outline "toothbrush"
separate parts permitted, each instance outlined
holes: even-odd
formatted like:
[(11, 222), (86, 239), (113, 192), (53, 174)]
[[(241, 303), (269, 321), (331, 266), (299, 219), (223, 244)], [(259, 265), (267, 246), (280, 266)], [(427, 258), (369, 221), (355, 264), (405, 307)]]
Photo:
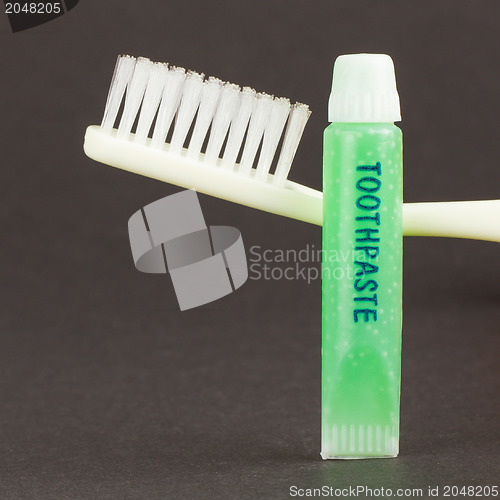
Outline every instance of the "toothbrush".
[[(323, 196), (321, 192), (288, 180), (289, 171), (310, 112), (307, 105), (299, 103), (291, 105), (288, 99), (277, 98), (213, 78), (204, 79), (204, 75), (140, 57), (118, 56), (101, 126), (89, 126), (86, 131), (84, 146), (85, 153), (94, 160), (125, 170), (265, 211), (319, 225), (323, 224)], [(500, 226), (487, 223), (493, 219), (500, 220), (500, 200), (463, 202), (415, 203), (403, 205), (403, 235), (444, 236), (500, 241)], [(191, 128), (192, 132), (189, 144), (185, 144)], [(283, 135), (280, 153), (275, 155)], [(118, 114), (123, 104), (123, 111), (118, 121)]]

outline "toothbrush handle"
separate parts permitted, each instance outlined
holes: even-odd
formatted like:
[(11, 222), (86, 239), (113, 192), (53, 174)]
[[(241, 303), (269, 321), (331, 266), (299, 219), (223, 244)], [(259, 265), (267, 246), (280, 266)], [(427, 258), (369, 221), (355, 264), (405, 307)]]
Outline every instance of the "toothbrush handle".
[[(500, 200), (483, 200), (479, 201), (437, 202), (411, 203), (403, 203), (403, 236), (430, 236), (464, 238), (500, 242)], [(305, 193), (296, 193), (303, 198), (297, 199), (293, 212), (288, 205), (289, 210), (276, 213), (322, 226), (323, 219), (322, 192), (309, 189)], [(289, 186), (297, 190), (303, 187), (289, 181)], [(305, 203), (306, 199), (310, 203)]]
[(437, 236), (475, 239), (500, 242), (500, 200), (484, 200), (480, 201), (440, 202), (418, 203), (409, 203), (403, 204), (403, 220), (404, 234), (408, 236)]
[[(232, 171), (217, 167), (205, 166), (202, 161), (193, 160), (184, 156), (170, 154), (165, 151), (139, 145), (130, 140), (124, 141), (116, 138), (115, 133), (103, 132), (100, 126), (89, 126), (86, 131), (84, 147), (86, 154), (97, 161), (129, 171), (189, 189), (194, 188), (199, 192), (272, 213), (321, 226), (323, 222), (323, 193), (319, 191), (288, 180), (282, 186), (272, 180), (273, 176), (269, 175), (270, 180), (265, 182), (236, 174)], [(407, 236), (439, 236), (477, 239), (500, 242), (500, 200), (418, 203), (403, 204), (403, 234)]]

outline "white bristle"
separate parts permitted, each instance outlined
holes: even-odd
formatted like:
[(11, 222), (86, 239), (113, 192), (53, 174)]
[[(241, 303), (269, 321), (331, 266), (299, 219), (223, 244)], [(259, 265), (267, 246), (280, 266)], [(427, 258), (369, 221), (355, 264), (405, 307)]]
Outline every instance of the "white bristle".
[[(268, 181), (280, 187), (284, 185), (310, 112), (308, 106), (298, 103), (292, 106), (289, 100), (258, 92), (246, 86), (241, 90), (239, 86), (211, 77), (204, 82), (204, 74), (169, 66), (164, 63), (154, 63), (146, 58), (136, 58), (129, 56), (118, 56), (105, 108), (101, 128), (110, 132), (115, 126), (121, 105), (123, 109), (117, 128), (117, 138), (130, 140), (141, 146), (163, 149), (167, 140), (171, 136), (168, 152), (181, 155), (197, 162), (229, 170), (236, 170), (235, 174), (241, 174), (262, 181)], [(282, 136), (283, 140), (280, 154), (274, 174), (269, 174)], [(193, 131), (186, 151), (184, 146), (191, 129)], [(200, 155), (204, 143), (208, 144), (204, 154)], [(137, 120), (137, 126), (133, 135), (129, 137)], [(151, 141), (146, 140), (152, 134)], [(236, 163), (241, 154), (240, 163)]]
[(252, 168), (256, 153), (260, 144), (265, 127), (270, 117), (273, 100), (272, 96), (264, 93), (258, 94), (255, 109), (250, 118), (247, 135), (242, 155), (241, 161), (239, 165), (238, 172), (246, 175), (250, 173)]
[(279, 159), (277, 165), (273, 180), (275, 184), (282, 186), (285, 182), (289, 173), (296, 151), (306, 125), (311, 113), (307, 105), (301, 103), (297, 103), (293, 105), (289, 118)]
[(198, 113), (188, 149), (188, 157), (198, 157), (207, 133), (215, 113), (223, 83), (222, 81), (211, 76), (203, 85)]
[(132, 77), (127, 89), (124, 108), (118, 129), (118, 138), (126, 138), (130, 132), (137, 115), (149, 78), (153, 64), (149, 59), (143, 58), (138, 58), (135, 65)]
[(290, 112), (290, 101), (284, 97), (273, 100), (270, 118), (265, 128), (262, 146), (257, 167), (256, 177), (260, 179), (266, 179), (268, 174), (280, 139), (288, 116)]
[(109, 130), (113, 128), (125, 90), (131, 78), (136, 60), (136, 58), (129, 56), (118, 56), (111, 84), (107, 98), (103, 119), (101, 125), (102, 129)]
[(230, 126), (229, 134), (222, 161), (222, 166), (229, 169), (233, 168), (236, 162), (245, 134), (250, 117), (254, 109), (256, 98), (256, 91), (248, 87), (244, 87), (240, 95), (239, 100), (235, 114)]
[(184, 84), (181, 101), (178, 110), (173, 134), (171, 142), (170, 151), (180, 153), (182, 149), (200, 102), (204, 75), (189, 71)]
[(237, 107), (240, 94), (240, 87), (230, 83), (226, 83), (222, 90), (218, 106), (214, 117), (205, 155), (204, 160), (209, 163), (215, 163), (220, 153), (230, 125)]
[(147, 87), (144, 96), (138, 122), (134, 140), (135, 142), (144, 143), (148, 135), (159, 105), (165, 82), (168, 71), (168, 64), (156, 63), (152, 66)]
[(184, 68), (170, 67), (167, 73), (159, 110), (154, 129), (151, 143), (152, 147), (161, 148), (163, 147), (174, 116), (179, 104), (182, 93), (182, 90), (186, 76)]

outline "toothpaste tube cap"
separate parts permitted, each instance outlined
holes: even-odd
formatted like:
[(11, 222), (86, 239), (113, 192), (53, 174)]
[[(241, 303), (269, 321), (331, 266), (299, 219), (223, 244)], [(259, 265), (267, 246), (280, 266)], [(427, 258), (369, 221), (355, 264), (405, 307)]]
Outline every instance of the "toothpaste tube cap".
[(329, 101), (328, 118), (329, 122), (374, 123), (383, 123), (401, 121), (399, 97), (396, 86), (395, 74), (393, 62), (390, 56), (383, 54), (352, 54), (339, 56), (334, 63), (332, 90)]

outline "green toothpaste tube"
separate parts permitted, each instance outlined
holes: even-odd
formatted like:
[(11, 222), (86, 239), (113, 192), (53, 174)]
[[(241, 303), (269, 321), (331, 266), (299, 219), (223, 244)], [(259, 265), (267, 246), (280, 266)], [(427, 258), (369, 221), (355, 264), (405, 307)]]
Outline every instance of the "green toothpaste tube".
[(334, 65), (332, 92), (329, 103), (329, 125), (324, 134), (323, 181), (324, 204), (322, 308), (322, 457), (345, 459), (385, 457), (396, 457), (399, 449), (399, 416), (402, 312), (402, 132), (393, 123), (401, 119), (392, 58), (382, 54), (355, 54), (339, 56)]

